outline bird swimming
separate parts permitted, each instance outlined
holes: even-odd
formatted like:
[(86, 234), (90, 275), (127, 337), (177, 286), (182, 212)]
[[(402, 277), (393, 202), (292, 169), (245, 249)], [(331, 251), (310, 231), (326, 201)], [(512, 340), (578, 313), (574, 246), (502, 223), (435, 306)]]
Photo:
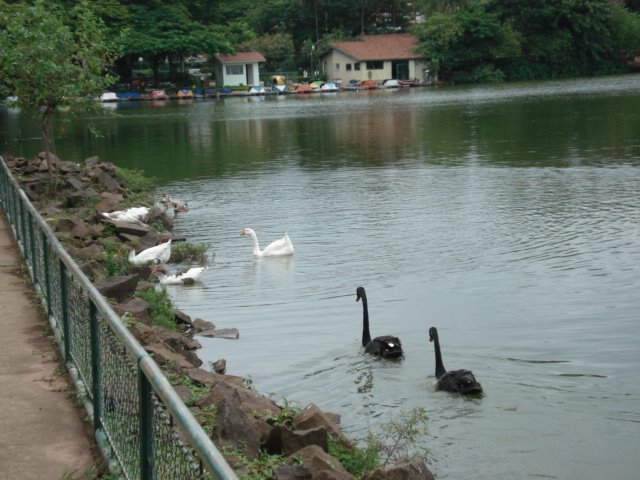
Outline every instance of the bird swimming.
[(483, 391), (481, 384), (477, 381), (471, 371), (462, 369), (451, 371), (447, 371), (444, 366), (442, 359), (438, 333), (435, 327), (429, 328), (429, 341), (434, 343), (435, 351), (435, 373), (437, 380), (436, 388), (440, 390), (468, 395), (475, 394), (481, 394)]
[(356, 289), (356, 301), (362, 300), (363, 312), (363, 322), (362, 345), (367, 353), (385, 358), (400, 358), (404, 356), (400, 339), (397, 337), (388, 335), (376, 337), (372, 339), (369, 330), (369, 322), (368, 305), (366, 293), (364, 287), (361, 286)]
[(283, 237), (274, 241), (262, 250), (260, 248), (256, 233), (252, 228), (243, 228), (240, 232), (241, 236), (247, 235), (251, 236), (253, 243), (253, 255), (258, 257), (269, 256), (277, 256), (292, 255), (294, 252), (294, 247), (286, 232)]

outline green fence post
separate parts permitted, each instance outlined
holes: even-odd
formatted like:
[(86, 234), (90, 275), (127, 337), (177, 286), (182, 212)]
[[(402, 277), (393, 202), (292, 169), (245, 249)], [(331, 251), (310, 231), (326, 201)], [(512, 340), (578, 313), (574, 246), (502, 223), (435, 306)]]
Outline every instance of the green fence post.
[(139, 412), (140, 446), (140, 476), (141, 480), (150, 480), (155, 478), (154, 469), (153, 427), (153, 408), (151, 400), (151, 385), (140, 368), (138, 366), (138, 380), (140, 405)]
[(92, 382), (91, 389), (93, 398), (94, 422), (93, 428), (95, 433), (103, 429), (101, 413), (102, 399), (101, 359), (100, 336), (97, 309), (93, 301), (89, 300), (89, 317), (90, 331)]
[(44, 277), (45, 286), (44, 284), (44, 292), (47, 309), (47, 315), (49, 319), (52, 315), (51, 288), (50, 260), (49, 251), (49, 247), (46, 235), (43, 230), (41, 233), (41, 238), (43, 249)]
[[(68, 291), (67, 270), (63, 261), (60, 258), (58, 262), (59, 268), (60, 298), (61, 318), (63, 337), (64, 349), (64, 359), (65, 363), (71, 360), (71, 330), (68, 300)], [(50, 287), (49, 289), (48, 295), (50, 295)], [(51, 312), (52, 307), (48, 308)], [(50, 301), (48, 305), (53, 304)], [(49, 302), (50, 298), (47, 299)]]
[(36, 241), (34, 237), (34, 233), (33, 220), (29, 213), (29, 230), (30, 250), (30, 254), (32, 262), (33, 282), (34, 286), (36, 285), (42, 289), (42, 287), (40, 284), (38, 268), (38, 258), (36, 258)]

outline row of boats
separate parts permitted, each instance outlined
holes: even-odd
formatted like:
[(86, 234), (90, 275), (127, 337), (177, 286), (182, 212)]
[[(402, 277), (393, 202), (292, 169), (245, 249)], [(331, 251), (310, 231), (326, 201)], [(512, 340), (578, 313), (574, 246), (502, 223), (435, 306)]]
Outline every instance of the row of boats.
[(344, 86), (340, 83), (319, 81), (296, 84), (262, 86), (260, 85), (247, 87), (247, 90), (233, 90), (228, 88), (218, 89), (201, 88), (177, 90), (175, 94), (169, 94), (163, 89), (152, 90), (148, 93), (130, 92), (121, 93), (111, 92), (105, 92), (100, 97), (100, 102), (112, 102), (136, 100), (163, 100), (176, 99), (211, 98), (228, 96), (294, 94), (307, 93), (320, 93), (344, 91), (353, 91), (396, 88), (408, 87), (422, 85), (416, 80), (402, 80), (390, 79), (382, 82), (370, 81), (353, 81)]

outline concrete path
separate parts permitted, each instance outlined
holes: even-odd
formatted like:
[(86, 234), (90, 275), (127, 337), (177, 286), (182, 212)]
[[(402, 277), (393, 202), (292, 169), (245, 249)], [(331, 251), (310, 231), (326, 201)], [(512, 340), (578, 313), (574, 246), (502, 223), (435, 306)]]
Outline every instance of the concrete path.
[(0, 480), (54, 480), (91, 479), (99, 457), (88, 425), (82, 420), (83, 410), (78, 407), (70, 392), (69, 379), (63, 368), (53, 336), (47, 335), (50, 329), (27, 276), (21, 274), (22, 261), (4, 213), (0, 207)]

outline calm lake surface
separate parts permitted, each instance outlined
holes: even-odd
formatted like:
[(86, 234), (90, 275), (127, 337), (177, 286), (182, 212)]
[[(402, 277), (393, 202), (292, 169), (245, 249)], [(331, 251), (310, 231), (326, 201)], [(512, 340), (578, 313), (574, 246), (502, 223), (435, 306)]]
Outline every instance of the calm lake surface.
[[(447, 88), (239, 98), (203, 101), (123, 104), (113, 108), (119, 116), (55, 122), (58, 155), (78, 161), (92, 155), (158, 177), (158, 191), (189, 202), (191, 210), (177, 218), (175, 233), (209, 245), (213, 259), (201, 285), (168, 288), (177, 305), (189, 315), (240, 330), (240, 340), (201, 339), (204, 362), (226, 358), (228, 373), (249, 376), (258, 390), (302, 407), (310, 402), (342, 415), (342, 425), (352, 438), (362, 438), (412, 408), (423, 407), (430, 419), (424, 439), (431, 468), (439, 478), (512, 479), (637, 479), (640, 464), (640, 76), (619, 77), (486, 87)], [(445, 367), (472, 369), (487, 392), (482, 399), (468, 399), (434, 390), (434, 353), (426, 332), (431, 325), (439, 328)], [(393, 334), (401, 337), (407, 357), (399, 363), (367, 358), (361, 350), (362, 307), (354, 293), (360, 284), (368, 291), (372, 335)], [(40, 149), (36, 141), (13, 139), (38, 136), (33, 123), (18, 112), (1, 109), (0, 150), (31, 155)], [(255, 229), (263, 246), (288, 231), (296, 250), (293, 258), (252, 259), (250, 239), (238, 236), (242, 226)]]

